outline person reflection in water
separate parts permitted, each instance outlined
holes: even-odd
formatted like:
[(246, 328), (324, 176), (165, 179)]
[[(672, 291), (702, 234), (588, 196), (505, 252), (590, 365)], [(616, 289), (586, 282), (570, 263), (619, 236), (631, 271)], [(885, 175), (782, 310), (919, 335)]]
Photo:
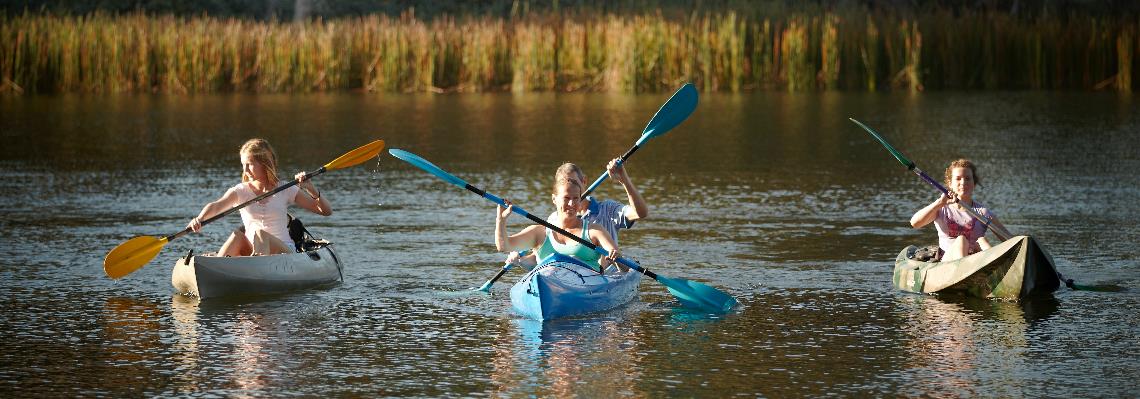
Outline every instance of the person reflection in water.
[[(235, 256), (268, 255), (294, 252), (295, 246), (288, 232), (288, 220), (287, 207), (293, 204), (319, 215), (328, 216), (333, 212), (330, 202), (319, 192), (303, 170), (294, 176), (298, 184), (241, 209), (242, 227), (233, 232), (218, 251), (218, 256)], [(276, 156), (268, 141), (256, 138), (249, 140), (242, 145), (239, 152), (242, 168), (242, 182), (230, 188), (217, 200), (206, 205), (197, 216), (186, 225), (194, 232), (200, 231), (202, 221), (277, 188), (279, 183)]]
[(996, 216), (989, 208), (973, 199), (974, 190), (981, 182), (976, 166), (968, 159), (957, 159), (950, 164), (944, 174), (945, 183), (951, 194), (941, 196), (933, 202), (915, 213), (909, 221), (914, 228), (922, 228), (934, 222), (938, 235), (941, 261), (950, 261), (991, 248), (990, 244), (984, 237), (987, 230), (986, 224), (973, 218), (963, 207), (968, 206), (977, 213), (989, 219), (993, 225), (1004, 228), (998, 221)]

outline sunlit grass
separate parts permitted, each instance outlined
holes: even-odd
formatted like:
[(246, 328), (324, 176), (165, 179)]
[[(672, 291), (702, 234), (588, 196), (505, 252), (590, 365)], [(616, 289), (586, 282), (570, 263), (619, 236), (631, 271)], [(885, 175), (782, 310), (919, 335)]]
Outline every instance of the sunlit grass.
[(767, 12), (699, 13), (680, 18), (656, 11), (632, 16), (606, 14), (528, 15), (508, 19), (445, 16), (424, 22), (409, 12), (397, 17), (373, 16), (303, 22), (258, 22), (228, 18), (93, 14), (76, 17), (45, 14), (0, 15), (0, 92), (138, 92), (193, 93), (228, 91), (277, 92), (356, 90), (388, 92), (509, 91), (668, 91), (687, 81), (706, 91), (773, 90), (802, 91), (824, 90), (1027, 89), (1111, 89), (1131, 92), (1138, 21), (1076, 16), (1020, 19), (1001, 13), (935, 11), (911, 17), (854, 9), (808, 12), (780, 9)]

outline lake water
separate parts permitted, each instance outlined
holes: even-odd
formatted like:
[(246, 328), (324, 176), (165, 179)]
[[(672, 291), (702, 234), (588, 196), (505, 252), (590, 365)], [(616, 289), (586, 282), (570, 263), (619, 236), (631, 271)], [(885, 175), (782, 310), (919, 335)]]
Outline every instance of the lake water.
[[(314, 169), (375, 138), (422, 156), (469, 182), (544, 217), (552, 208), (547, 194), (554, 169), (563, 161), (576, 161), (593, 177), (634, 143), (668, 93), (638, 96), (602, 94), (326, 95), (108, 96), (80, 95), (0, 98), (2, 213), (0, 217), (0, 391), (6, 396), (400, 396), (679, 397), (778, 396), (1127, 397), (1136, 395), (1140, 373), (1140, 263), (1134, 245), (1140, 241), (1140, 119), (1136, 99), (1101, 93), (992, 92), (903, 94), (702, 94), (698, 109), (684, 124), (644, 145), (627, 163), (630, 175), (650, 204), (651, 216), (620, 236), (623, 253), (662, 275), (704, 282), (734, 295), (743, 305), (728, 315), (709, 315), (685, 309), (659, 284), (646, 278), (634, 303), (610, 312), (541, 324), (512, 314), (507, 290), (523, 273), (512, 270), (488, 296), (468, 292), (495, 274), (505, 256), (493, 253), (493, 204), (388, 156), (318, 177), (317, 185), (336, 210), (329, 218), (299, 213), (313, 233), (331, 240), (346, 263), (343, 285), (267, 298), (203, 301), (176, 295), (170, 283), (171, 266), (186, 250), (213, 251), (239, 222), (236, 215), (169, 243), (151, 263), (118, 281), (105, 277), (101, 264), (108, 251), (135, 235), (165, 235), (180, 231), (199, 210), (240, 178), (237, 148), (247, 137), (265, 137), (275, 144), (284, 175)], [(934, 230), (909, 228), (909, 216), (937, 195), (847, 118), (868, 123), (935, 177), (957, 156), (978, 160), (983, 185), (978, 194), (1014, 233), (1032, 234), (1051, 250), (1060, 271), (1079, 283), (1124, 286), (1124, 292), (1057, 291), (1053, 296), (1015, 303), (899, 293), (890, 283), (893, 260), (903, 246), (935, 242)], [(621, 199), (620, 187), (606, 182), (596, 195)], [(512, 217), (511, 229), (524, 227), (524, 219)]]

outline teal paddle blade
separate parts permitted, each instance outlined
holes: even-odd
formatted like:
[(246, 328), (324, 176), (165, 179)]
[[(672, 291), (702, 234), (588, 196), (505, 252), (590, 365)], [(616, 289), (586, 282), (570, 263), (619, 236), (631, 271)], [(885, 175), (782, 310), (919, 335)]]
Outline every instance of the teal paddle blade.
[(698, 101), (698, 93), (694, 85), (690, 83), (686, 83), (662, 106), (651, 120), (643, 131), (643, 136), (640, 141), (641, 142), (665, 133), (672, 129), (687, 119), (695, 111)]
[(702, 309), (714, 312), (725, 313), (729, 311), (737, 305), (736, 299), (721, 291), (701, 283), (677, 278), (673, 278), (657, 275), (656, 280), (661, 283), (686, 307)]
[(412, 153), (402, 150), (393, 148), (389, 150), (390, 154), (438, 177), (447, 182), (465, 189), (467, 185), (465, 181), (445, 171), (428, 161)]

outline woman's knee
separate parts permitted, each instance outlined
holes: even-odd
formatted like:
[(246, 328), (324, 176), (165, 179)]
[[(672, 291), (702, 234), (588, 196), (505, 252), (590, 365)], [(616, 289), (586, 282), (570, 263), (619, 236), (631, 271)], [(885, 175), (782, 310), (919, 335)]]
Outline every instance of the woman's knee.
[(258, 230), (254, 236), (254, 243), (255, 251), (264, 254), (286, 253), (291, 252), (290, 248), (282, 240), (270, 233), (263, 230)]

